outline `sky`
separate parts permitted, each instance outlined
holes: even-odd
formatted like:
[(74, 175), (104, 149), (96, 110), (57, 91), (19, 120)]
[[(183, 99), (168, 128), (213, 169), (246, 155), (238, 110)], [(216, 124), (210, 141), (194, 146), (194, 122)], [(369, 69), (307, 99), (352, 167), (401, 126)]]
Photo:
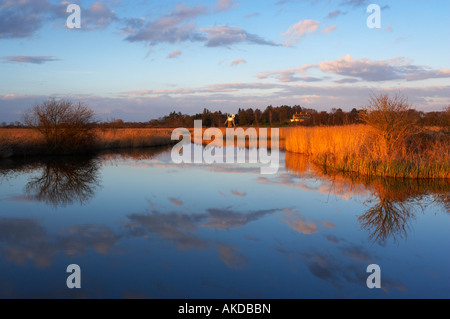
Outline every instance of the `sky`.
[[(91, 1), (21, 0), (0, 0), (0, 122), (21, 121), (25, 111), (49, 98), (66, 99), (83, 103), (94, 110), (99, 121), (118, 119), (143, 122), (166, 115), (173, 111), (189, 114), (201, 113), (204, 108), (234, 113), (240, 108), (258, 108), (263, 110), (269, 105), (299, 105), (320, 111), (341, 108), (345, 111), (366, 106), (371, 94), (404, 94), (413, 108), (422, 111), (439, 111), (450, 105), (450, 0), (415, 1), (339, 0), (217, 0), (205, 1), (113, 0)], [(380, 28), (370, 28), (367, 21), (377, 22), (367, 9), (372, 3), (380, 7)], [(80, 28), (70, 28), (74, 11), (66, 12), (70, 3), (80, 6)]]

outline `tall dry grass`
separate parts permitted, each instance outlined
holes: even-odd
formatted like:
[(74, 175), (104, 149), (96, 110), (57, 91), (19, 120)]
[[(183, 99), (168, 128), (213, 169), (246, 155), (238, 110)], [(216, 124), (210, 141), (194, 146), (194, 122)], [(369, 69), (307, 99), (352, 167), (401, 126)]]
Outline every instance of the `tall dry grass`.
[(450, 178), (450, 135), (446, 131), (423, 132), (407, 137), (401, 144), (397, 144), (395, 150), (391, 150), (385, 139), (381, 138), (377, 130), (367, 125), (350, 125), (337, 127), (297, 127), (286, 130), (286, 151), (309, 155), (314, 163), (320, 166), (325, 170), (345, 172), (354, 172), (368, 176), (381, 176), (403, 178)]
[[(114, 149), (137, 148), (154, 147), (168, 145), (172, 144), (171, 137), (171, 130), (165, 129), (109, 129), (105, 130), (95, 129), (94, 139), (92, 147), (89, 151), (94, 151)], [(0, 158), (6, 158), (16, 156), (47, 155), (49, 150), (43, 137), (38, 131), (31, 129), (0, 129)]]
[(38, 132), (34, 130), (30, 129), (12, 129), (0, 128), (0, 158), (5, 158), (13, 156), (30, 155), (40, 154), (45, 147), (45, 142), (43, 136)]
[(96, 135), (96, 148), (101, 150), (110, 149), (137, 148), (153, 147), (158, 146), (168, 145), (172, 143), (171, 136), (172, 131), (168, 129), (109, 129), (105, 130), (97, 130)]

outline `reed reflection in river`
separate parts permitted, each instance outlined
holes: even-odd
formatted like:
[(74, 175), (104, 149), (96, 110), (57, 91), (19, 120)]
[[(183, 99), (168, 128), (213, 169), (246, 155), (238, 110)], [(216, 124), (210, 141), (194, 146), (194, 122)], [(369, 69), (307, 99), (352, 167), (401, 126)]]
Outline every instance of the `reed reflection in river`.
[(103, 163), (127, 159), (137, 161), (145, 159), (150, 159), (163, 152), (167, 151), (167, 147), (152, 149), (125, 150), (115, 153), (104, 153), (99, 156), (75, 156), (53, 157), (36, 158), (29, 160), (4, 160), (0, 161), (0, 176), (5, 179), (21, 172), (33, 172), (26, 185), (24, 191), (26, 199), (45, 203), (54, 207), (64, 207), (72, 205), (76, 203), (83, 205), (95, 196), (96, 191), (101, 187), (100, 175), (99, 171)]
[(371, 196), (364, 204), (369, 207), (358, 219), (362, 228), (369, 233), (370, 240), (382, 244), (389, 239), (395, 241), (406, 238), (416, 214), (424, 210), (425, 206), (435, 205), (449, 214), (450, 199), (449, 195), (450, 181), (446, 179), (415, 179), (371, 178), (355, 174), (338, 174), (326, 173), (324, 168), (319, 167), (310, 162), (308, 157), (292, 153), (286, 152), (286, 168), (289, 172), (294, 173), (300, 177), (314, 177), (329, 185), (329, 191), (342, 197), (351, 194), (360, 195), (366, 195), (365, 192), (369, 191)]
[[(308, 157), (288, 152), (285, 156), (286, 170), (302, 178), (314, 178), (322, 182), (321, 191), (329, 192), (344, 198), (348, 198), (352, 195), (363, 197), (370, 195), (364, 204), (369, 208), (357, 218), (362, 229), (368, 232), (370, 240), (374, 242), (383, 243), (390, 238), (394, 241), (406, 238), (411, 228), (416, 215), (429, 205), (434, 205), (450, 214), (450, 200), (449, 196), (450, 182), (445, 179), (428, 180), (424, 179), (401, 179), (369, 178), (354, 174), (332, 174), (310, 162)], [(72, 205), (76, 203), (83, 205), (95, 196), (95, 192), (101, 187), (99, 172), (101, 165), (118, 161), (129, 160), (134, 162), (144, 160), (149, 160), (160, 154), (171, 150), (167, 148), (132, 150), (115, 153), (105, 153), (95, 157), (61, 157), (41, 159), (30, 161), (1, 161), (0, 166), (0, 173), (4, 178), (21, 171), (36, 172), (29, 179), (24, 190), (25, 195), (28, 199), (43, 202), (54, 207), (63, 207)]]
[[(444, 180), (420, 180), (368, 179), (356, 175), (329, 174), (315, 166), (304, 156), (282, 152), (279, 173), (268, 176), (261, 175), (258, 165), (242, 164), (208, 165), (204, 163), (179, 165), (172, 162), (170, 147), (163, 149), (145, 149), (102, 154), (89, 158), (55, 158), (0, 161), (0, 263), (2, 267), (0, 286), (10, 283), (15, 291), (0, 291), (0, 297), (66, 296), (70, 298), (78, 297), (77, 292), (65, 290), (63, 274), (66, 266), (73, 263), (81, 264), (85, 275), (82, 293), (87, 297), (103, 296), (119, 298), (131, 292), (138, 292), (150, 298), (221, 298), (260, 298), (363, 297), (448, 296), (448, 195), (449, 183)], [(366, 268), (371, 262), (383, 266), (383, 291), (369, 291), (366, 286)], [(53, 289), (61, 283), (63, 289)], [(409, 271), (403, 271), (406, 263)]]

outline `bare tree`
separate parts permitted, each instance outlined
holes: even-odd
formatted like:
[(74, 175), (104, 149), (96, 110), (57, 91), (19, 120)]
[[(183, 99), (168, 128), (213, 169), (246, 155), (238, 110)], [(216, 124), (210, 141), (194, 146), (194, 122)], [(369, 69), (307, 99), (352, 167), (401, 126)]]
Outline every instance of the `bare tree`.
[(410, 105), (405, 97), (399, 93), (391, 97), (387, 94), (371, 95), (368, 103), (361, 115), (363, 121), (374, 128), (385, 143), (386, 147), (386, 156), (393, 157), (401, 151), (407, 138), (418, 133), (422, 130), (412, 119), (409, 112), (411, 109)]
[(76, 104), (67, 100), (62, 100), (50, 99), (40, 104), (36, 105), (24, 115), (24, 122), (28, 125), (39, 131), (43, 136), (50, 152), (64, 152), (64, 153), (83, 150), (92, 146), (94, 139), (94, 129), (93, 125), (94, 119), (94, 112), (87, 107), (80, 103)]

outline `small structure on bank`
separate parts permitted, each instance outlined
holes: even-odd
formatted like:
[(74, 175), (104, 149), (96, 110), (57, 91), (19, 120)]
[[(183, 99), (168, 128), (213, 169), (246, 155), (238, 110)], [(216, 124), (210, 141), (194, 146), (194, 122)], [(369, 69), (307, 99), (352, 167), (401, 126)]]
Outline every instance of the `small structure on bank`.
[(290, 123), (296, 123), (303, 122), (308, 119), (310, 119), (311, 115), (307, 112), (301, 112), (299, 113), (295, 113), (290, 121), (292, 122)]
[(229, 129), (230, 128), (237, 126), (235, 124), (235, 115), (233, 114), (227, 114), (227, 119), (225, 123)]

